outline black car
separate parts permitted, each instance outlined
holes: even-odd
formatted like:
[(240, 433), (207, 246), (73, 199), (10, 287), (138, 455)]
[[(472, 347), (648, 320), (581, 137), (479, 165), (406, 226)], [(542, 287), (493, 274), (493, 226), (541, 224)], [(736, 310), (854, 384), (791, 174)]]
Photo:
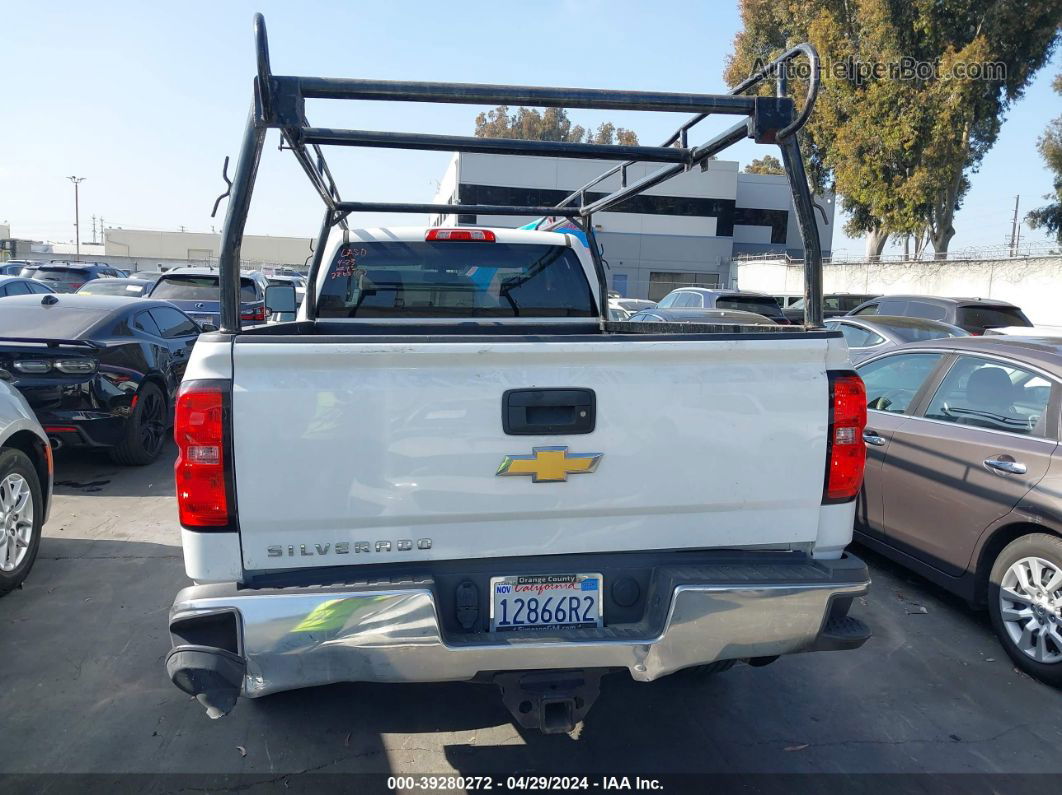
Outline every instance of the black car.
[[(877, 294), (864, 294), (835, 293), (823, 295), (823, 317), (827, 318), (845, 315), (869, 300), (877, 298)], [(783, 314), (792, 323), (801, 325), (804, 321), (804, 313), (805, 303), (804, 298), (799, 298), (783, 310)]]
[(1017, 306), (1004, 301), (978, 298), (953, 298), (917, 295), (882, 296), (866, 302), (849, 312), (852, 316), (881, 315), (915, 317), (941, 321), (961, 328), (973, 335), (983, 335), (987, 329), (1014, 326), (1032, 327), (1032, 323)]
[(45, 264), (26, 266), (20, 273), (20, 277), (31, 278), (47, 283), (59, 293), (73, 293), (84, 284), (89, 281), (102, 278), (115, 278), (119, 276), (118, 271), (105, 264), (58, 262), (50, 262)]
[(159, 455), (171, 426), (174, 397), (201, 328), (185, 314), (167, 302), (138, 298), (78, 295), (25, 295), (5, 299), (0, 314), (0, 374), (24, 395), (56, 449), (67, 446), (106, 448), (117, 464), (147, 465)]

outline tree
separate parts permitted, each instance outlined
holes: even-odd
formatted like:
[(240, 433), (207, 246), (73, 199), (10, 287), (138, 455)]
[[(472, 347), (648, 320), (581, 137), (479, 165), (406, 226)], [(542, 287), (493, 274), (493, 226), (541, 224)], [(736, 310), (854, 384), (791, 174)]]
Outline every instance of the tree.
[[(1051, 200), (1048, 204), (1029, 212), (1026, 218), (1032, 228), (1043, 228), (1055, 235), (1057, 242), (1062, 243), (1062, 115), (1052, 120), (1038, 142), (1038, 149), (1048, 167), (1055, 175), (1053, 185), (1055, 194), (1047, 194), (1043, 198)], [(1058, 74), (1053, 82), (1052, 86), (1057, 93), (1062, 94), (1062, 74)]]
[[(1021, 96), (1035, 72), (1046, 62), (1059, 38), (1062, 0), (1029, 0), (1019, 3), (982, 0), (791, 0), (741, 0), (744, 30), (737, 35), (725, 77), (731, 85), (800, 40), (815, 44), (823, 60), (822, 85), (815, 111), (801, 138), (807, 149), (809, 173), (816, 188), (833, 187), (850, 217), (845, 231), (866, 234), (868, 255), (876, 258), (890, 235), (915, 235), (926, 228), (937, 256), (944, 257), (954, 232), (953, 219), (969, 186), (969, 177), (995, 142), (1007, 107)], [(806, 85), (806, 80), (794, 79), (789, 82), (797, 97)]]
[(616, 127), (610, 122), (601, 123), (595, 132), (571, 123), (565, 108), (547, 108), (542, 111), (532, 108), (520, 107), (512, 114), (508, 106), (499, 106), (493, 110), (481, 113), (475, 118), (475, 137), (610, 144), (638, 145), (638, 137), (633, 131)]
[(785, 170), (778, 158), (768, 154), (760, 158), (752, 160), (744, 169), (745, 173), (753, 174), (776, 175), (785, 175)]

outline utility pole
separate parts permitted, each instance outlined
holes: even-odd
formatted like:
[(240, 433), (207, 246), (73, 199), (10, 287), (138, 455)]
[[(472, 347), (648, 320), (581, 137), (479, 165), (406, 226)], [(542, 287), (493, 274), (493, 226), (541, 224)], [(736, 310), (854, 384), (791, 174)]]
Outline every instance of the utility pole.
[(1019, 205), (1020, 195), (1016, 195), (1015, 200), (1015, 204), (1010, 243), (1010, 256), (1012, 257), (1016, 256), (1019, 235), (1020, 235), (1018, 220)]
[(79, 184), (86, 179), (82, 177), (71, 176), (67, 178), (73, 183), (75, 190), (75, 233), (76, 255), (76, 261), (80, 262), (80, 244), (79, 221)]

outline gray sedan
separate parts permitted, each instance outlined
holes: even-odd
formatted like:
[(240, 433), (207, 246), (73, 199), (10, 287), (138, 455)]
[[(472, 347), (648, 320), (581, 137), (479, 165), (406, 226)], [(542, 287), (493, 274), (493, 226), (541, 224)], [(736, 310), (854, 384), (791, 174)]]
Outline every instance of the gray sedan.
[(639, 310), (629, 318), (630, 322), (683, 323), (738, 325), (776, 325), (774, 320), (757, 313), (733, 309), (671, 308), (655, 308)]
[(866, 318), (846, 316), (825, 320), (825, 327), (841, 331), (849, 348), (850, 358), (853, 363), (858, 363), (871, 356), (905, 344), (943, 338), (968, 336), (968, 332), (958, 327), (940, 321), (902, 316), (875, 316)]
[(0, 369), (0, 597), (16, 588), (25, 580), (36, 558), (43, 524), (46, 519), (51, 496), (52, 480), (52, 459), (46, 434), (23, 396), (6, 382), (10, 374), (6, 369)]

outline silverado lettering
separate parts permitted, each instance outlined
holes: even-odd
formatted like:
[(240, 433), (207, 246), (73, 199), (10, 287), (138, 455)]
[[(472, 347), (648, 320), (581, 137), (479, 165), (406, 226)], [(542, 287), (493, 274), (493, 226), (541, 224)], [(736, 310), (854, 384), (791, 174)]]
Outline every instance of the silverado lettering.
[[(329, 554), (330, 550), (335, 554), (340, 555), (349, 554), (353, 549), (353, 553), (371, 552), (374, 548), (378, 552), (390, 551), (392, 547), (392, 541), (382, 540), (373, 544), (367, 541), (325, 543), (290, 545), (270, 545), (266, 548), (268, 557), (299, 556), (323, 556)], [(411, 539), (399, 539), (393, 542), (394, 548), (399, 551), (410, 551), (414, 549), (423, 550), (431, 549), (432, 543), (431, 538), (420, 538), (415, 541)]]

